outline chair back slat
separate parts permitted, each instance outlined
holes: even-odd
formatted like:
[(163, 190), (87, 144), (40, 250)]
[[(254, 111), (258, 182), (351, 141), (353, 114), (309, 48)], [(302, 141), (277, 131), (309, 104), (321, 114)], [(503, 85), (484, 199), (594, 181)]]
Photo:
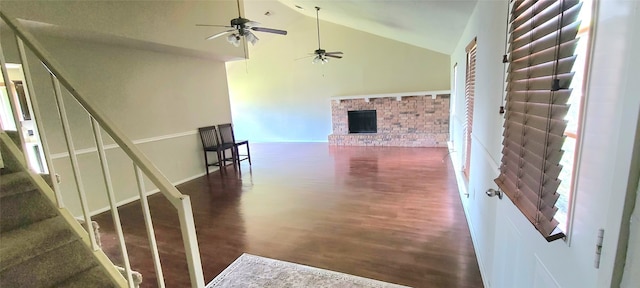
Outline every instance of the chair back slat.
[(221, 139), (220, 139), (223, 144), (227, 144), (231, 143), (235, 144), (235, 139), (233, 131), (232, 124), (230, 123), (224, 123), (226, 124), (222, 124), (218, 125), (218, 127), (220, 134)]
[(217, 133), (216, 126), (209, 126), (205, 127), (198, 128), (203, 148), (210, 147), (214, 147), (218, 146), (220, 142), (218, 138)]

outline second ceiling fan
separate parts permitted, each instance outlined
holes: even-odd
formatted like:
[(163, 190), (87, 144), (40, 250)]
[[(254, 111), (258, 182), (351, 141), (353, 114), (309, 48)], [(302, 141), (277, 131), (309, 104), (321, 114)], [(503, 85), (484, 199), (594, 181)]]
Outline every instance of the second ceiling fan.
[(343, 57), (341, 56), (344, 52), (326, 52), (326, 50), (322, 49), (321, 46), (320, 38), (319, 17), (319, 13), (320, 7), (315, 7), (316, 10), (318, 42), (318, 49), (314, 51), (313, 55), (315, 55), (315, 56), (312, 61), (312, 63), (321, 63), (323, 64), (328, 62), (330, 57), (331, 58), (335, 58), (339, 59)]

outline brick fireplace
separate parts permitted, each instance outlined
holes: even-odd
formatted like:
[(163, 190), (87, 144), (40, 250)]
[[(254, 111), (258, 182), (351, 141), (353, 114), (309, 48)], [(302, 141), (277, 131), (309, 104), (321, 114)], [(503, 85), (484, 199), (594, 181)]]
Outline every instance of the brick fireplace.
[[(333, 98), (331, 102), (333, 134), (328, 136), (329, 145), (356, 146), (392, 146), (415, 147), (446, 147), (449, 134), (449, 104), (450, 96), (449, 91), (433, 91), (429, 92), (421, 92), (339, 97)], [(377, 133), (349, 133), (348, 111), (365, 111), (375, 109), (377, 121)]]

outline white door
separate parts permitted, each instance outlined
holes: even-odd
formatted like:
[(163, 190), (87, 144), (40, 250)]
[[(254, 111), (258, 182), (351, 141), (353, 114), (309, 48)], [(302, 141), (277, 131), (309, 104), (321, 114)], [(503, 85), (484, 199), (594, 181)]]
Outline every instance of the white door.
[[(38, 173), (48, 173), (48, 167), (44, 155), (44, 150), (41, 142), (36, 124), (36, 121), (29, 95), (29, 90), (27, 86), (22, 68), (22, 65), (8, 63), (7, 68), (8, 75), (11, 82), (7, 87), (2, 87), (3, 92), (1, 96), (0, 103), (2, 107), (0, 111), (3, 125), (7, 126), (7, 130), (21, 129), (25, 144), (26, 154), (29, 161), (28, 165), (34, 171)], [(12, 107), (18, 111), (19, 125), (14, 125), (13, 117), (10, 102), (6, 91), (10, 91), (11, 96), (13, 96), (16, 107)]]
[[(571, 229), (568, 230), (568, 241), (557, 240), (548, 244), (506, 196), (503, 200), (493, 199), (498, 202), (495, 220), (494, 252), (492, 256), (493, 263), (489, 282), (491, 287), (609, 287), (613, 271), (626, 188), (628, 184), (630, 165), (639, 165), (630, 162), (640, 105), (636, 91), (629, 89), (640, 74), (638, 54), (633, 52), (640, 50), (640, 39), (636, 30), (640, 25), (637, 1), (600, 1), (595, 18), (597, 19), (589, 81), (584, 138), (580, 160)], [(605, 229), (600, 268), (595, 267), (597, 235), (599, 229)]]

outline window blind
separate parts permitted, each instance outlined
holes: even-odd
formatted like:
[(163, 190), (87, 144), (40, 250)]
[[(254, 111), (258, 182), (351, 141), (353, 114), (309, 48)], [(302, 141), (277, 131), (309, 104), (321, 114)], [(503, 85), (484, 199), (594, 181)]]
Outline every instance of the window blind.
[(465, 104), (466, 108), (465, 113), (465, 123), (466, 121), (465, 130), (465, 155), (464, 172), (467, 177), (469, 177), (470, 158), (471, 146), (471, 137), (473, 122), (473, 113), (475, 89), (476, 51), (477, 44), (475, 38), (466, 48), (467, 56), (465, 86)]
[(507, 70), (506, 101), (502, 157), (499, 176), (494, 181), (543, 236), (549, 242), (566, 236), (557, 228), (558, 222), (553, 218), (557, 210), (555, 204), (559, 196), (556, 191), (561, 182), (557, 179), (563, 167), (559, 164), (563, 154), (562, 147), (565, 138), (564, 133), (567, 123), (564, 119), (569, 109), (567, 102), (572, 91), (568, 88), (574, 76), (572, 69), (576, 58), (574, 54), (577, 44), (576, 36), (580, 25), (578, 17), (582, 5), (579, 0), (542, 1), (528, 0), (514, 0), (511, 7), (509, 23), (508, 53), (509, 65)]

